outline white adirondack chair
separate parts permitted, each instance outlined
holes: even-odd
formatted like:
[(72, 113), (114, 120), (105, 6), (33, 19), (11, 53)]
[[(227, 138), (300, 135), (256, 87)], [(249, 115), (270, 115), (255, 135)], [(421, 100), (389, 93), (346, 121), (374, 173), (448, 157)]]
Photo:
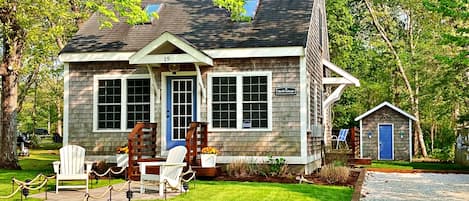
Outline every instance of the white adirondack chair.
[[(182, 146), (178, 146), (169, 150), (168, 156), (166, 162), (138, 162), (139, 166), (140, 174), (140, 180), (141, 188), (140, 190), (142, 194), (146, 191), (144, 189), (152, 186), (145, 186), (145, 181), (152, 181), (159, 185), (158, 189), (154, 189), (159, 191), (159, 194), (162, 198), (164, 195), (165, 188), (169, 188), (179, 190), (181, 190), (182, 186), (181, 182), (183, 167), (187, 166), (183, 161), (187, 152), (186, 147)], [(146, 174), (146, 166), (160, 166), (160, 175), (152, 174)]]
[[(60, 161), (53, 162), (54, 170), (56, 174), (56, 192), (57, 194), (59, 189), (72, 188), (86, 188), (86, 193), (88, 193), (88, 177), (92, 167), (92, 162), (84, 162), (85, 156), (85, 148), (75, 145), (66, 145), (59, 150), (60, 154)], [(86, 181), (86, 185), (69, 185), (65, 186), (65, 185), (60, 186), (60, 181), (72, 181), (74, 180), (82, 180)], [(86, 163), (86, 169), (84, 168)]]

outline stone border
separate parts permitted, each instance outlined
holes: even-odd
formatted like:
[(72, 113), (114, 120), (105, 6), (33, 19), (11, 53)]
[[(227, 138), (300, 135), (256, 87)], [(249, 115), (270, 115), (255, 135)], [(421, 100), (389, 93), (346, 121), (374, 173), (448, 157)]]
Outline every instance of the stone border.
[(362, 188), (365, 178), (367, 170), (368, 169), (362, 168), (360, 172), (359, 176), (356, 182), (354, 187), (354, 191), (352, 195), (352, 201), (359, 201), (361, 197), (361, 192)]

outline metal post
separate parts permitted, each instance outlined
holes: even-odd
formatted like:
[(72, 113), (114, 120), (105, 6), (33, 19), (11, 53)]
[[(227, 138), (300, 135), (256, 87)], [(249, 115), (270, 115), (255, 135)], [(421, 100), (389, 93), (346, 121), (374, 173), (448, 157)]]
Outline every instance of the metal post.
[(131, 190), (131, 183), (132, 182), (128, 181), (128, 191), (126, 192), (126, 196), (128, 199), (128, 201), (131, 201), (131, 199), (133, 196), (133, 194)]
[(48, 179), (46, 175), (46, 184), (44, 189), (45, 193), (45, 200), (47, 200), (47, 193), (48, 183)]
[(112, 192), (113, 188), (112, 186), (109, 192), (109, 201), (112, 201)]

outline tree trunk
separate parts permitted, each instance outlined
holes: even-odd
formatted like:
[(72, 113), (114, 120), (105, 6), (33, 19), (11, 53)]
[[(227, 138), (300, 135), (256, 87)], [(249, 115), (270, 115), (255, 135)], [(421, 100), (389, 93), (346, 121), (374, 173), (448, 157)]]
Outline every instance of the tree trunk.
[(432, 120), (431, 130), (430, 130), (431, 146), (431, 151), (433, 154), (434, 148), (434, 144), (435, 132), (436, 128), (435, 121)]
[(18, 70), (21, 66), (21, 60), (26, 38), (26, 31), (21, 27), (20, 23), (16, 18), (16, 6), (17, 2), (13, 2), (4, 7), (0, 7), (0, 21), (2, 24), (2, 34), (3, 56), (2, 63), (0, 66), (0, 74), (2, 77), (1, 116), (0, 151), (0, 168), (7, 169), (22, 169), (19, 165), (16, 153), (16, 135), (17, 127), (16, 123), (17, 119), (18, 83)]
[(2, 126), (0, 144), (0, 168), (5, 169), (22, 169), (19, 165), (18, 160), (16, 153), (16, 118), (17, 114), (16, 107), (18, 83), (17, 79), (18, 77), (17, 73), (11, 70), (8, 75), (4, 75), (2, 81), (2, 102), (1, 106), (2, 110)]
[(406, 88), (409, 94), (410, 101), (412, 106), (412, 110), (416, 118), (415, 125), (415, 130), (423, 157), (427, 157), (426, 147), (424, 141), (420, 121), (418, 109), (418, 99), (416, 103), (414, 90), (413, 90), (405, 71), (402, 62), (398, 53), (394, 47), (391, 41), (387, 35), (386, 31), (381, 25), (373, 9), (369, 0), (365, 0), (365, 3), (372, 18), (373, 24), (378, 31), (381, 37), (384, 41), (395, 59), (400, 73), (405, 83)]

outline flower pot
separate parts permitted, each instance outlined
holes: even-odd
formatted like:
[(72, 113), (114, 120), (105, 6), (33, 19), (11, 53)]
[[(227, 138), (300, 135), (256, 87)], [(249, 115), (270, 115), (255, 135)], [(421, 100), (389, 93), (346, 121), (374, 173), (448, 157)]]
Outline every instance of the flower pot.
[(204, 167), (215, 167), (216, 163), (216, 154), (201, 154), (201, 166)]
[(127, 167), (128, 165), (128, 158), (129, 158), (128, 154), (116, 154), (116, 157), (117, 167)]

